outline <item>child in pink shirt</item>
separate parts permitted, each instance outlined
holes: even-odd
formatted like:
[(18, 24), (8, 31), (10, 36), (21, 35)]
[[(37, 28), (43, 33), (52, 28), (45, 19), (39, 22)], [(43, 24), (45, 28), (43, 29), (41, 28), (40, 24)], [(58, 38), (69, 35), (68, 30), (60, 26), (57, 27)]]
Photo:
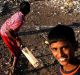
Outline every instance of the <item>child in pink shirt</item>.
[[(20, 12), (17, 12), (8, 19), (7, 19), (3, 25), (2, 26), (0, 32), (1, 32), (1, 36), (4, 42), (7, 46), (9, 49), (9, 51), (13, 54), (11, 55), (18, 56), (18, 54), (21, 54), (17, 52), (21, 52), (18, 45), (17, 46), (16, 38), (18, 38), (17, 33), (21, 26), (22, 26), (24, 20), (23, 17), (24, 19), (24, 14), (23, 13), (19, 11)], [(15, 32), (13, 33), (11, 35), (11, 32)], [(13, 35), (14, 34), (14, 36), (10, 36)], [(15, 37), (15, 38), (14, 39), (14, 37)], [(16, 51), (16, 52), (15, 53), (15, 51)], [(17, 53), (17, 54), (16, 55), (16, 53)]]
[(2, 26), (0, 30), (0, 35), (2, 38), (2, 39), (8, 48), (11, 53), (14, 57), (13, 65), (11, 66), (15, 66), (19, 57), (21, 54), (21, 52), (20, 47), (22, 43), (21, 44), (21, 40), (18, 35), (18, 32), (24, 21), (25, 16), (30, 12), (30, 4), (29, 3), (24, 1), (24, 3), (23, 1), (20, 5), (20, 11), (19, 11), (14, 14), (8, 19), (7, 19), (3, 25)]

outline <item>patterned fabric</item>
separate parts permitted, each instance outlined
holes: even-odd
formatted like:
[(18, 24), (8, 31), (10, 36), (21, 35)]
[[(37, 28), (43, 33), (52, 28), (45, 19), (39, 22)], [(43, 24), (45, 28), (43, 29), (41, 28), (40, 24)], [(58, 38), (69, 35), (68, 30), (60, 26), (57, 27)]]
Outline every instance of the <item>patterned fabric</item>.
[(58, 75), (80, 75), (80, 65), (78, 66), (74, 69), (71, 71), (63, 71), (61, 68), (61, 66), (58, 71)]
[(16, 40), (12, 40), (12, 38), (9, 38), (7, 33), (11, 30), (14, 30), (16, 33), (15, 33), (16, 35), (18, 30), (19, 30), (22, 25), (24, 20), (24, 15), (20, 12), (18, 12), (16, 13), (10, 17), (10, 18), (6, 20), (4, 24), (2, 26), (0, 30), (0, 35), (1, 33), (0, 37), (1, 35), (2, 39), (6, 45), (9, 49), (9, 50), (11, 53), (13, 55), (17, 57), (21, 54), (21, 51), (16, 42)]
[(2, 25), (1, 30), (1, 35), (3, 35), (7, 36), (7, 34), (6, 33), (11, 29), (15, 31), (18, 31), (21, 26), (22, 25), (24, 20), (23, 21), (24, 18), (23, 17), (24, 15), (20, 12), (18, 12), (16, 13), (10, 17), (10, 18), (6, 20), (4, 24)]
[(12, 40), (6, 36), (2, 36), (2, 39), (6, 45), (13, 56), (18, 57), (20, 54), (21, 56), (21, 50), (19, 46), (18, 48), (16, 41), (14, 40)]

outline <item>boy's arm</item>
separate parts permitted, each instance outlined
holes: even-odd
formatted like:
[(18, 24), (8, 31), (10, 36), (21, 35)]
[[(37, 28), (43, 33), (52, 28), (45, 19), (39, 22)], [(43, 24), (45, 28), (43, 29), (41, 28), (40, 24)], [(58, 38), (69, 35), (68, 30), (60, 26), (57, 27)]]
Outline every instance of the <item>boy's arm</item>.
[(14, 39), (19, 47), (20, 47), (22, 43), (20, 38), (17, 33), (13, 30), (9, 30), (9, 32), (7, 34), (10, 39), (14, 41)]
[(22, 43), (21, 39), (18, 35), (16, 38), (17, 45), (20, 47), (21, 47)]

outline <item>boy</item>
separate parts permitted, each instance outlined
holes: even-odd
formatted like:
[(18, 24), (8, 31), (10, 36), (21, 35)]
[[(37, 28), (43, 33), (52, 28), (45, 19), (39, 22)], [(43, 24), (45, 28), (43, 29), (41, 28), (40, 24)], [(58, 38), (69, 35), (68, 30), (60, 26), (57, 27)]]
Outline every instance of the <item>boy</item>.
[(75, 35), (73, 29), (67, 26), (63, 25), (57, 25), (56, 27), (52, 28), (48, 35), (48, 37), (49, 47), (53, 55), (58, 62), (59, 62), (60, 66), (59, 66), (57, 75), (80, 75), (80, 61), (74, 56), (74, 52), (77, 50), (78, 46), (78, 42), (76, 40)]
[(20, 28), (23, 24), (25, 16), (30, 12), (30, 4), (28, 2), (24, 1), (20, 4), (20, 6), (19, 11), (14, 14), (8, 19), (7, 19), (3, 25), (2, 25), (0, 30), (0, 34), (2, 38), (2, 39), (8, 48), (11, 53), (12, 56), (13, 54), (14, 58), (13, 65), (11, 66), (15, 66), (19, 57), (21, 54), (21, 52), (20, 47), (22, 43), (21, 44), (21, 40), (18, 35), (18, 32)]

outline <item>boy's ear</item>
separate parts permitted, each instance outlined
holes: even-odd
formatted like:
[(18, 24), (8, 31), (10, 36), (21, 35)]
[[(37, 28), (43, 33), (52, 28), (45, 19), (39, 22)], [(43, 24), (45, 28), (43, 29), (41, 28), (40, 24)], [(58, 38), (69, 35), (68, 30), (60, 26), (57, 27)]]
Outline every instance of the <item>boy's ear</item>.
[(76, 48), (74, 48), (75, 50), (76, 52), (79, 46), (79, 44), (77, 40), (74, 46)]

